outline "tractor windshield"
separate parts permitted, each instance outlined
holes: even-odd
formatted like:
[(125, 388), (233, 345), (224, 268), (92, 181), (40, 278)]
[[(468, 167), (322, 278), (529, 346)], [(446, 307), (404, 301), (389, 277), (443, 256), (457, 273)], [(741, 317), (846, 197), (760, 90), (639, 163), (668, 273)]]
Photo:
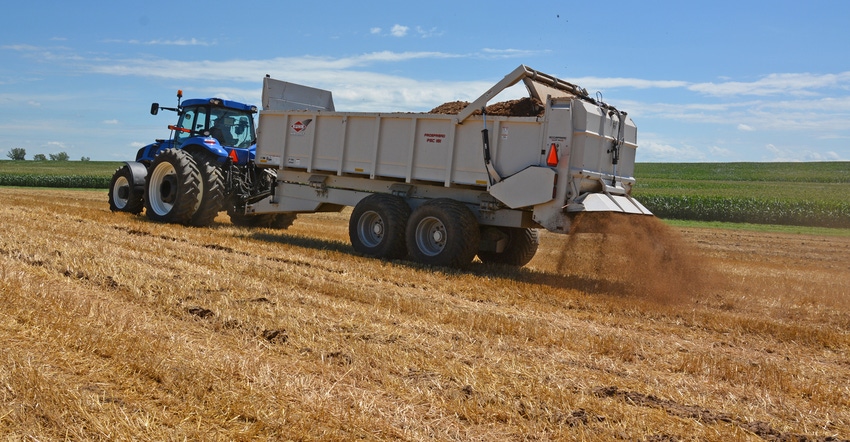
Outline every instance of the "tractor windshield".
[(248, 148), (255, 143), (255, 129), (253, 123), (253, 116), (251, 112), (220, 107), (196, 106), (184, 108), (180, 118), (175, 136), (175, 140), (179, 146), (188, 138), (207, 135), (216, 138), (223, 146), (241, 148)]

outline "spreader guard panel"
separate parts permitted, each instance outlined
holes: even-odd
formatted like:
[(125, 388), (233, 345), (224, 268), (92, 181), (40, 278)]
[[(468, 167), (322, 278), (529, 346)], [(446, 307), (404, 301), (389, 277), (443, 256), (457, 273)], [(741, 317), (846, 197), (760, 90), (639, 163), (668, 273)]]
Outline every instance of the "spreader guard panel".
[(650, 211), (639, 202), (629, 196), (621, 195), (614, 195), (603, 193), (592, 193), (585, 195), (578, 203), (570, 204), (567, 208), (567, 212), (577, 212), (581, 211), (594, 212), (602, 212), (604, 211), (634, 214), (653, 215)]

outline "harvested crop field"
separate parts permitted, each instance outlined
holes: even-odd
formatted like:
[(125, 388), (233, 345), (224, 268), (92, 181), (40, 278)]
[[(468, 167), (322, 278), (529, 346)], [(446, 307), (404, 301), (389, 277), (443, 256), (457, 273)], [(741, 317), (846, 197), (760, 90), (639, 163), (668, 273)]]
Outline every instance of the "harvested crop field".
[(347, 242), (347, 213), (305, 215), (286, 231), (236, 228), (222, 215), (212, 229), (155, 224), (140, 216), (109, 212), (105, 192), (0, 188), (3, 204), (0, 208), (0, 340), (0, 433), (12, 440), (571, 440), (719, 441), (840, 440), (850, 439), (850, 238), (670, 227), (653, 218), (582, 219), (575, 235), (542, 234), (541, 250), (526, 268), (518, 270), (475, 263), (465, 272), (358, 257)]

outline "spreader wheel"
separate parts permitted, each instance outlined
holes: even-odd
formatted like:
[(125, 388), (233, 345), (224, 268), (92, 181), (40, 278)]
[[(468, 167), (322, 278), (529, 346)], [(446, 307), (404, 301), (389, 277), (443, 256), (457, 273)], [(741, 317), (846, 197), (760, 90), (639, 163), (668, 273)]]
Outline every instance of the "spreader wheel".
[(363, 199), (355, 206), (349, 221), (349, 235), (353, 248), (360, 253), (384, 259), (394, 259), (403, 258), (407, 253), (405, 238), (405, 229), (411, 210), (407, 203), (400, 197), (387, 194), (372, 194)]
[(485, 263), (493, 263), (521, 267), (530, 262), (536, 253), (539, 243), (538, 233), (536, 229), (524, 228), (494, 227), (487, 227), (482, 235), (495, 238), (494, 240), (503, 242), (504, 246), (502, 252), (488, 251), (479, 251), (478, 256), (481, 261)]
[(464, 267), (470, 264), (476, 254), (479, 243), (479, 227), (476, 219), (472, 212), (462, 203), (449, 199), (435, 199), (417, 208), (411, 215), (406, 228), (406, 240), (409, 255), (413, 261), (430, 265), (454, 267)]

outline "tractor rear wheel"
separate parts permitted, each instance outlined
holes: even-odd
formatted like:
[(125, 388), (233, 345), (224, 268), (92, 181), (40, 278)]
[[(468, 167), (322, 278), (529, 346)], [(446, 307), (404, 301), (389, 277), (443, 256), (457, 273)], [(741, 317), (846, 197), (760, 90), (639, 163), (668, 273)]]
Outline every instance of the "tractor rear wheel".
[(538, 233), (536, 229), (524, 228), (494, 227), (488, 227), (482, 232), (482, 236), (493, 236), (497, 240), (506, 241), (502, 252), (486, 251), (478, 251), (478, 257), (482, 262), (487, 263), (503, 264), (512, 266), (521, 267), (530, 262), (536, 253), (539, 243)]
[(184, 224), (189, 223), (200, 204), (200, 189), (201, 177), (194, 159), (186, 151), (175, 149), (167, 149), (160, 153), (152, 162), (145, 190), (145, 207), (148, 218), (154, 221)]
[(353, 248), (360, 253), (384, 259), (396, 259), (403, 258), (407, 253), (405, 238), (405, 229), (411, 210), (407, 203), (400, 197), (387, 194), (372, 194), (363, 199), (355, 206), (349, 221), (349, 235)]
[(207, 152), (195, 154), (193, 157), (197, 165), (201, 177), (199, 195), (201, 199), (198, 207), (190, 221), (190, 225), (202, 227), (210, 225), (216, 217), (223, 207), (225, 197), (224, 190), (225, 186), (224, 179), (221, 168), (219, 167), (215, 158)]
[(109, 190), (109, 202), (110, 210), (114, 212), (125, 212), (135, 214), (139, 214), (144, 208), (143, 196), (144, 192), (143, 188), (138, 188), (134, 185), (132, 172), (129, 167), (125, 165), (115, 171), (110, 183)]
[(474, 258), (478, 249), (480, 236), (478, 223), (472, 212), (462, 203), (449, 199), (435, 199), (417, 208), (411, 215), (406, 228), (406, 239), (409, 255), (413, 261), (429, 265), (455, 267), (464, 267), (470, 264)]

